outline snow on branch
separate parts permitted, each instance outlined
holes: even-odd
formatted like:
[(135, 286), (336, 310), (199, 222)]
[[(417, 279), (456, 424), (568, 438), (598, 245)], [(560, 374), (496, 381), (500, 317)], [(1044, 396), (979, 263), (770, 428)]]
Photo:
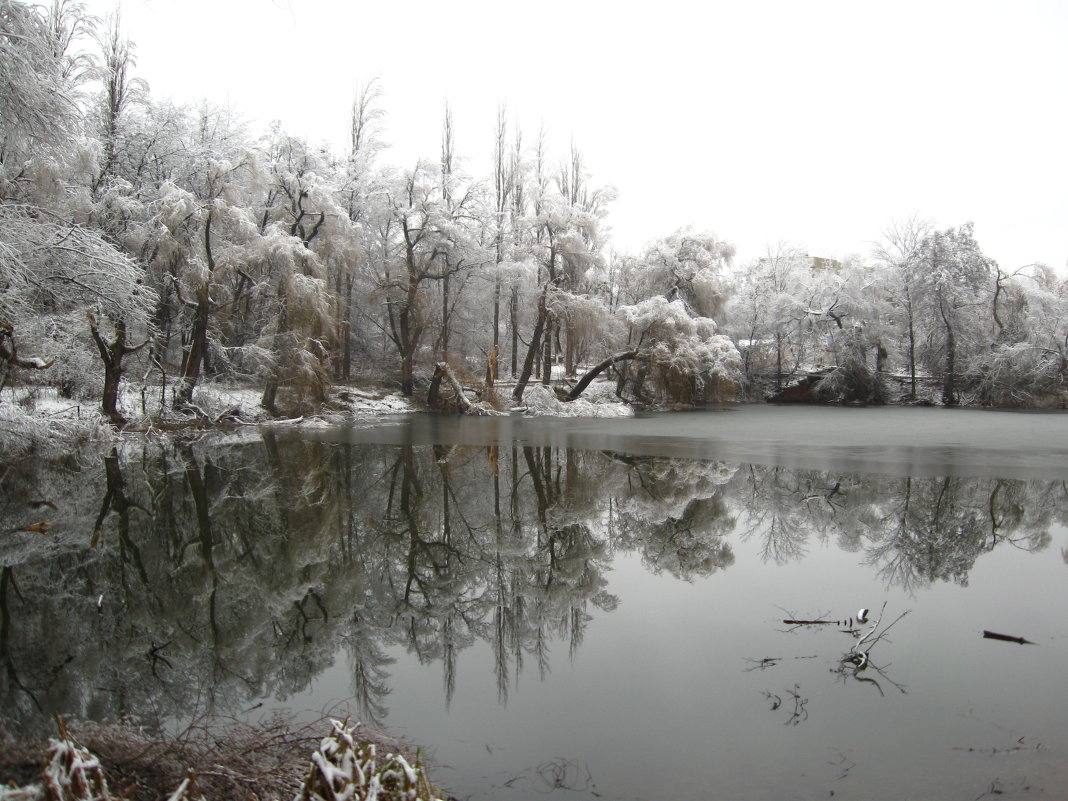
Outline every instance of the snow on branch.
[(155, 292), (143, 284), (142, 272), (134, 261), (121, 253), (99, 234), (37, 207), (26, 204), (0, 204), (0, 280), (8, 289), (0, 295), (0, 314), (6, 317), (15, 317), (31, 308), (68, 308), (93, 304), (110, 316), (140, 323), (146, 323), (156, 300)]

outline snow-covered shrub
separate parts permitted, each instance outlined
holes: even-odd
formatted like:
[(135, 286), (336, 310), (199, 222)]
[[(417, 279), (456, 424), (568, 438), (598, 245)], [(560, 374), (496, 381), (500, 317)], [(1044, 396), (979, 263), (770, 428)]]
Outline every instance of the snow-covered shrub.
[(74, 450), (77, 446), (92, 441), (105, 441), (113, 437), (113, 431), (106, 424), (103, 417), (95, 414), (85, 415), (80, 419), (47, 418), (27, 413), (16, 405), (3, 402), (0, 406), (0, 457), (9, 458), (31, 454), (42, 455), (60, 455)]
[(1030, 341), (996, 346), (990, 350), (976, 367), (974, 378), (981, 403), (987, 406), (1013, 407), (1036, 406), (1062, 406), (1068, 398), (1068, 366), (1063, 355), (1048, 348), (1036, 347)]
[(179, 740), (147, 738), (143, 730), (127, 724), (80, 724), (79, 737), (88, 734), (92, 751), (74, 740), (64, 721), (60, 720), (60, 737), (49, 741), (39, 781), (23, 787), (0, 787), (0, 801), (115, 801), (129, 797), (129, 792), (115, 793), (109, 788), (108, 775), (116, 782), (136, 780), (140, 797), (166, 797), (171, 801), (197, 801), (231, 799), (294, 798), (298, 801), (438, 801), (440, 795), (419, 763), (402, 755), (403, 745), (381, 734), (332, 719), (332, 732), (312, 755), (308, 768), (299, 773), (310, 747), (304, 727), (296, 730), (284, 721), (267, 722), (267, 729), (235, 723), (192, 730)]
[(341, 799), (356, 801), (436, 801), (437, 795), (420, 766), (411, 766), (401, 754), (386, 754), (383, 759), (378, 758), (376, 744), (358, 741), (354, 729), (345, 723), (333, 720), (333, 734), (323, 739), (319, 749), (312, 757), (311, 765), (298, 797), (302, 801), (337, 801)]
[(820, 400), (827, 403), (885, 404), (887, 400), (887, 393), (878, 375), (862, 362), (854, 360), (848, 360), (839, 367), (833, 370), (819, 382), (813, 393)]
[(40, 797), (48, 801), (111, 801), (114, 797), (111, 793), (99, 759), (87, 749), (76, 743), (67, 731), (65, 723), (60, 719), (60, 739), (50, 739), (46, 755), (47, 763), (42, 773), (43, 792)]
[(88, 348), (72, 341), (57, 340), (47, 349), (51, 352), (48, 358), (56, 358), (52, 367), (35, 377), (39, 380), (56, 386), (61, 397), (70, 400), (85, 402), (93, 401), (98, 404), (103, 392), (104, 373), (99, 356)]
[(569, 417), (617, 417), (630, 416), (634, 413), (629, 406), (618, 401), (615, 397), (595, 402), (582, 398), (566, 403), (560, 400), (552, 389), (540, 383), (529, 386), (524, 394), (523, 401), (528, 413), (538, 415)]
[(728, 337), (718, 334), (716, 322), (709, 318), (692, 316), (681, 300), (669, 301), (660, 295), (620, 309), (622, 315), (642, 337), (636, 360), (638, 364), (631, 381), (636, 393), (641, 397), (646, 379), (653, 379), (658, 391), (670, 404), (693, 405), (704, 402), (723, 402), (732, 399), (741, 380), (741, 355)]

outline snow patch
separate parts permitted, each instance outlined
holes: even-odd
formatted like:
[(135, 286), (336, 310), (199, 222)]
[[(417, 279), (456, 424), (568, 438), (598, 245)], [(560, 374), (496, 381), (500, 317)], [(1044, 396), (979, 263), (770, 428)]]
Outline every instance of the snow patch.
[(566, 417), (633, 417), (633, 410), (628, 405), (616, 400), (610, 401), (604, 400), (604, 390), (599, 388), (593, 392), (594, 402), (583, 398), (566, 403), (559, 400), (553, 390), (542, 384), (536, 384), (527, 388), (523, 397), (526, 414)]

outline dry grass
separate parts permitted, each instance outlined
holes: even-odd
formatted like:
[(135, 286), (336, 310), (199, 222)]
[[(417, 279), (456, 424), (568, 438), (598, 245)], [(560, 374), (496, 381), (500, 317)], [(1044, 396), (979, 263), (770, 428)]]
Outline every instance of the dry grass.
[[(189, 776), (196, 776), (181, 798), (226, 799), (230, 801), (264, 801), (268, 799), (293, 799), (302, 793), (314, 755), (325, 742), (337, 740), (339, 726), (326, 717), (311, 723), (298, 723), (288, 716), (278, 714), (250, 723), (231, 718), (213, 717), (200, 719), (175, 736), (162, 736), (127, 723), (69, 723), (69, 737), (98, 759), (114, 798), (154, 801), (168, 800)], [(0, 734), (0, 784), (21, 787), (40, 780), (49, 756), (47, 743), (25, 744)], [(411, 746), (363, 725), (344, 728), (367, 754), (387, 754), (381, 769), (388, 768), (392, 754), (408, 763), (417, 764)], [(424, 776), (421, 784), (431, 789)]]

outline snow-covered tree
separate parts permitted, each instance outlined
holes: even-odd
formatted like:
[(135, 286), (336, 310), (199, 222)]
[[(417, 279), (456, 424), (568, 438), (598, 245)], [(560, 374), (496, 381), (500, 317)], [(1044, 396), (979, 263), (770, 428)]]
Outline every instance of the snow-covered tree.
[(655, 295), (662, 295), (669, 300), (681, 299), (693, 314), (714, 319), (721, 317), (728, 290), (727, 274), (735, 252), (734, 246), (709, 232), (696, 232), (688, 228), (683, 228), (649, 245), (622, 281), (621, 291), (631, 304)]
[(805, 360), (804, 342), (801, 335), (806, 312), (802, 287), (810, 273), (809, 260), (804, 253), (793, 247), (782, 244), (774, 248), (769, 248), (767, 254), (745, 266), (735, 277), (736, 284), (727, 312), (729, 333), (740, 346), (744, 381), (748, 389), (759, 376), (772, 373), (776, 390), (782, 388), (784, 378), (791, 376)]
[(387, 247), (377, 278), (384, 306), (382, 325), (399, 358), (401, 390), (409, 396), (414, 391), (417, 356), (424, 345), (434, 317), (429, 290), (431, 285), (460, 274), (489, 260), (474, 238), (468, 210), (474, 202), (473, 195), (444, 198), (442, 187), (443, 176), (430, 166), (420, 162), (413, 170), (395, 178), (388, 189), (389, 215), (382, 230)]
[(880, 268), (882, 295), (891, 306), (889, 315), (900, 330), (904, 341), (905, 364), (910, 378), (908, 399), (917, 400), (917, 369), (919, 330), (918, 312), (919, 302), (917, 297), (919, 273), (914, 269), (921, 245), (932, 230), (930, 223), (915, 217), (906, 220), (891, 222), (884, 231), (881, 241), (876, 245), (874, 255)]
[(1030, 265), (1007, 275), (998, 268), (992, 310), (995, 331), (992, 346), (977, 358), (970, 377), (977, 381), (980, 400), (986, 405), (1007, 406), (1060, 405), (1068, 388), (1068, 284), (1043, 265)]
[(929, 333), (928, 363), (932, 369), (942, 372), (942, 402), (947, 405), (955, 405), (959, 402), (958, 389), (961, 357), (970, 358), (988, 345), (990, 328), (987, 298), (993, 276), (994, 262), (983, 254), (974, 237), (972, 223), (967, 223), (959, 227), (933, 232), (924, 237), (909, 262), (909, 268), (914, 274), (920, 309)]
[(520, 400), (539, 360), (543, 384), (550, 384), (555, 344), (562, 332), (564, 338), (565, 373), (574, 374), (576, 347), (582, 329), (581, 318), (591, 319), (574, 299), (585, 292), (587, 274), (601, 265), (604, 232), (602, 223), (614, 194), (612, 188), (594, 188), (590, 186), (580, 152), (573, 146), (569, 161), (562, 166), (554, 183), (548, 174), (544, 132), (538, 140), (534, 163), (533, 182), (528, 191), (531, 203), (528, 216), (518, 222), (525, 228), (519, 246), (527, 256), (519, 264), (525, 265), (537, 282), (536, 313), (526, 353), (513, 395), (514, 400)]
[(82, 4), (57, 2), (48, 11), (37, 5), (11, 0), (0, 0), (0, 170), (0, 188), (6, 196), (9, 192), (5, 184), (25, 177), (26, 161), (35, 158), (43, 162), (58, 155), (56, 149), (68, 146), (78, 131), (79, 114), (74, 93), (81, 73), (70, 44), (90, 27)]
[(656, 296), (633, 305), (621, 307), (620, 313), (636, 334), (635, 358), (637, 370), (630, 383), (640, 397), (644, 395), (645, 378), (652, 378), (656, 386), (672, 403), (690, 405), (706, 400), (724, 401), (731, 398), (741, 380), (741, 358), (737, 348), (727, 336), (717, 333), (718, 327), (712, 318), (693, 316), (680, 299), (669, 300), (663, 296)]

